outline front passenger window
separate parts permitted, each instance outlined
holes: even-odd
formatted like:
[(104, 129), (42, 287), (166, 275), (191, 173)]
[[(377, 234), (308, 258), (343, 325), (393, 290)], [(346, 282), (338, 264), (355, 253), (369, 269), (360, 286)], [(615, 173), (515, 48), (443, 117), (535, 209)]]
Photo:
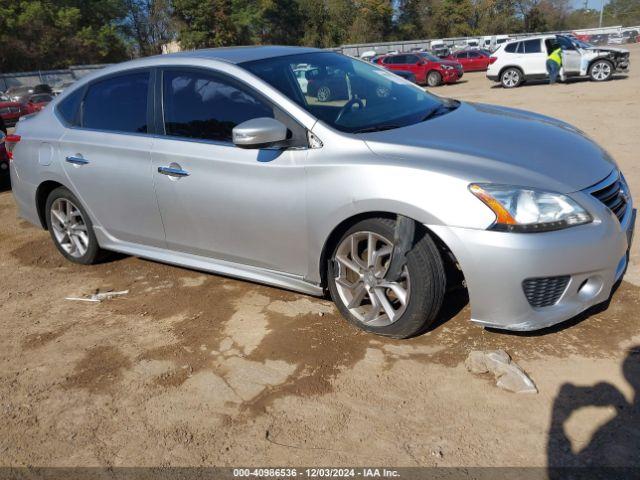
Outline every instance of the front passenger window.
[(218, 76), (205, 73), (167, 70), (163, 75), (163, 109), (165, 133), (172, 136), (227, 142), (231, 142), (233, 128), (244, 121), (262, 117), (274, 118), (273, 108), (263, 102), (241, 85)]

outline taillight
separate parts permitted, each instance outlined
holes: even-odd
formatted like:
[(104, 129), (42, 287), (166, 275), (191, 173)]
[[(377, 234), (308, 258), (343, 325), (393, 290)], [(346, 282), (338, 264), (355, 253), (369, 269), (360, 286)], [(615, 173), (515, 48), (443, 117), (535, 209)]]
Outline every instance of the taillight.
[(13, 150), (16, 144), (21, 140), (21, 135), (11, 134), (6, 136), (4, 140), (5, 148), (7, 153), (7, 157), (11, 160), (13, 157)]
[(492, 64), (496, 61), (497, 61), (497, 57), (491, 56), (489, 58), (489, 63)]

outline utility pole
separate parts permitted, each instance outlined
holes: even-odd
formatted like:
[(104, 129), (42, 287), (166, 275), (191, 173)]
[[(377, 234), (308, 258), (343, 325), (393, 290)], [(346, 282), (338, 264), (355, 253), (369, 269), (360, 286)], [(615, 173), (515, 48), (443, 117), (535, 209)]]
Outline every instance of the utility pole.
[(604, 7), (605, 0), (602, 0), (601, 5), (601, 9), (599, 19), (599, 28), (602, 28), (603, 19), (603, 15)]

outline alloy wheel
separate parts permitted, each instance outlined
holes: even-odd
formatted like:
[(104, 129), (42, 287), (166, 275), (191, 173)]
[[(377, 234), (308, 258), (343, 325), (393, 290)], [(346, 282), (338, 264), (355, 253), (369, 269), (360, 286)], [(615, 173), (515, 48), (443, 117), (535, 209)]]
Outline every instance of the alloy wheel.
[(352, 315), (360, 322), (366, 325), (379, 327), (391, 325), (401, 318), (407, 307), (410, 295), (410, 277), (406, 265), (398, 282), (384, 279), (389, 265), (393, 248), (392, 242), (377, 233), (366, 231), (354, 233), (345, 238), (337, 248), (334, 259), (336, 287), (341, 300)]
[(520, 79), (520, 75), (519, 74), (516, 70), (510, 69), (512, 70), (507, 70), (503, 75), (503, 79), (502, 81), (504, 86), (510, 88), (515, 87), (518, 83)]
[(593, 66), (592, 71), (592, 76), (595, 80), (599, 81), (603, 81), (609, 78), (611, 74), (611, 67), (609, 63), (605, 62), (598, 62)]
[(330, 87), (324, 86), (322, 88), (321, 86), (317, 93), (317, 99), (322, 102), (327, 102), (330, 98), (331, 92), (329, 88)]
[(66, 198), (57, 198), (51, 206), (50, 213), (51, 226), (55, 239), (64, 251), (71, 256), (75, 258), (81, 258), (87, 253), (90, 241), (85, 221), (81, 212), (75, 204)]

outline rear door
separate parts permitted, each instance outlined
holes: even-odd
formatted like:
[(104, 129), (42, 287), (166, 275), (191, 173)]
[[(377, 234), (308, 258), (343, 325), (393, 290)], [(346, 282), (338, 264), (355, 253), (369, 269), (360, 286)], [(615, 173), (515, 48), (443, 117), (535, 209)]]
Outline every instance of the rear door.
[[(294, 139), (306, 138), (306, 131), (281, 112), (252, 88), (220, 72), (208, 69), (166, 68), (161, 73), (161, 81), (157, 91), (158, 129), (163, 133), (155, 139), (153, 151), (153, 177), (169, 249), (181, 252), (297, 274), (306, 274), (305, 171), (301, 164), (307, 153), (306, 148), (274, 149), (243, 149), (235, 146), (230, 139), (233, 127), (247, 120), (263, 117), (277, 118), (290, 128)], [(296, 82), (292, 68), (291, 81)]]
[(464, 72), (465, 71), (469, 71), (473, 69), (472, 65), (469, 60), (469, 56), (468, 52), (458, 52), (458, 53), (454, 55), (455, 60), (459, 62), (463, 67)]
[(80, 112), (73, 125), (69, 125), (60, 142), (63, 167), (71, 187), (89, 213), (97, 230), (121, 241), (164, 247), (164, 232), (153, 187), (151, 171), (151, 151), (153, 138), (150, 134), (151, 104), (151, 74), (149, 70), (142, 69), (114, 75), (89, 84), (81, 95)]
[(542, 39), (532, 39), (521, 42), (523, 51), (522, 61), (525, 68), (525, 72), (527, 75), (540, 76), (546, 76), (546, 62), (547, 56), (542, 46)]

